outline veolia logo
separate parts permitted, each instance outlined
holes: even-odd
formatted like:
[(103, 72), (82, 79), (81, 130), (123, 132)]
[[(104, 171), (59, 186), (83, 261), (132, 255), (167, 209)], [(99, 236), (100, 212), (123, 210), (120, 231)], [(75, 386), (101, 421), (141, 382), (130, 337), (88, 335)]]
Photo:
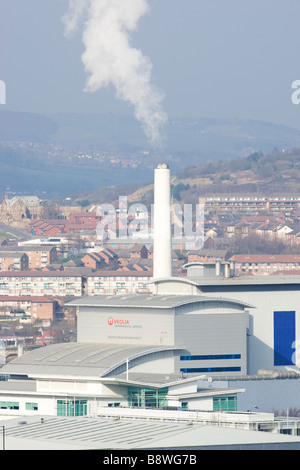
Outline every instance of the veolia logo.
[(114, 319), (113, 317), (109, 317), (108, 320), (108, 325), (112, 326), (113, 325), (129, 325), (129, 320), (127, 319)]

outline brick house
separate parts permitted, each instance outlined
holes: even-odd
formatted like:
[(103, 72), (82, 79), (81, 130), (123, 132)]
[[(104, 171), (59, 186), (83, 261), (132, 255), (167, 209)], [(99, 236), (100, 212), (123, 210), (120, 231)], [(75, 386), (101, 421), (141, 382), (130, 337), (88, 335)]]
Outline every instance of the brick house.
[(131, 260), (133, 258), (144, 259), (148, 258), (148, 250), (146, 246), (144, 245), (136, 245), (130, 249), (130, 256)]
[(75, 213), (71, 213), (69, 218), (69, 222), (73, 224), (86, 225), (98, 224), (99, 221), (100, 223), (101, 217), (102, 216), (98, 215), (97, 216), (97, 212), (77, 212)]
[(106, 262), (102, 256), (95, 252), (96, 253), (92, 252), (94, 253), (89, 253), (84, 256), (81, 260), (83, 263), (85, 267), (89, 267), (93, 269), (102, 269)]
[(31, 322), (32, 322), (38, 319), (44, 320), (48, 320), (53, 321), (55, 314), (55, 312), (57, 301), (53, 299), (43, 296), (44, 297), (28, 296), (15, 296), (10, 297), (6, 296), (0, 296), (0, 310), (2, 314), (7, 314), (12, 315), (16, 312), (22, 312), (26, 315), (31, 317)]

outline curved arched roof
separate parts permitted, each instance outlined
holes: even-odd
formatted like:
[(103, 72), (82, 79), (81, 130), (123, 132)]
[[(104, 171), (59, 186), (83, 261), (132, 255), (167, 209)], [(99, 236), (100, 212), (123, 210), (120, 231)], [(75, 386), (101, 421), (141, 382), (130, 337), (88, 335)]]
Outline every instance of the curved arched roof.
[(72, 343), (59, 343), (39, 348), (27, 353), (5, 365), (1, 370), (1, 374), (18, 375), (28, 376), (32, 378), (41, 377), (59, 377), (72, 378), (76, 377), (89, 378), (93, 379), (103, 377), (112, 372), (117, 368), (125, 364), (127, 360), (131, 360), (151, 354), (158, 354), (164, 351), (182, 350), (182, 348), (167, 346), (139, 346), (129, 345), (107, 344), (81, 343), (74, 342)]

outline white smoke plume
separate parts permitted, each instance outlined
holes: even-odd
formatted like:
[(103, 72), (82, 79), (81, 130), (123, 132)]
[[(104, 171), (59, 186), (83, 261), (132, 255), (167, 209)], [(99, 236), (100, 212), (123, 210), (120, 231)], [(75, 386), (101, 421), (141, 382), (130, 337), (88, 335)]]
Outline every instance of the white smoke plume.
[(162, 104), (164, 97), (163, 93), (154, 86), (152, 78), (152, 64), (148, 57), (144, 56), (141, 51), (131, 46), (131, 33), (136, 30), (140, 18), (148, 12), (149, 6), (146, 0), (69, 0), (69, 10), (63, 19), (65, 27), (65, 35), (68, 37), (82, 28), (82, 40), (86, 50), (82, 55), (82, 61), (88, 76), (85, 90), (93, 92), (111, 84), (115, 88), (117, 98), (130, 103), (134, 108), (135, 117), (142, 125), (144, 131), (151, 144), (155, 147), (159, 147), (162, 141), (162, 132), (167, 121), (167, 117)]

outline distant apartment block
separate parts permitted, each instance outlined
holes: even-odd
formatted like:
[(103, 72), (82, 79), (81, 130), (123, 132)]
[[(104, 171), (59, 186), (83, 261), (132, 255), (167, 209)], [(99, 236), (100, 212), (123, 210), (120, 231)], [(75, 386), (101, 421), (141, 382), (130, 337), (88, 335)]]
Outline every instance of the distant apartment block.
[(28, 270), (29, 266), (29, 262), (28, 255), (24, 253), (12, 252), (7, 252), (1, 253), (0, 251), (0, 271), (24, 271)]
[(272, 274), (278, 271), (289, 271), (300, 270), (300, 255), (235, 255), (230, 258), (229, 261), (235, 261), (235, 271), (236, 275), (251, 274)]
[(99, 271), (86, 276), (85, 294), (89, 296), (108, 294), (123, 294), (152, 293), (153, 289), (151, 282), (152, 278), (152, 272), (134, 272), (108, 271)]
[(55, 296), (59, 297), (74, 296), (82, 296), (82, 277), (77, 273), (71, 271), (65, 272), (57, 271), (45, 272), (37, 271), (19, 272), (8, 271), (0, 273), (0, 296)]
[[(52, 246), (42, 246), (35, 245), (31, 246), (16, 246), (10, 247), (4, 246), (0, 246), (0, 256), (3, 257), (6, 253), (12, 252), (17, 255), (25, 253), (28, 258), (28, 268), (33, 269), (42, 268), (50, 264), (56, 263), (57, 259), (57, 251), (56, 247)], [(5, 269), (1, 269), (2, 271)]]
[(244, 211), (253, 211), (257, 212), (264, 211), (273, 212), (271, 211), (292, 210), (300, 208), (300, 197), (271, 197), (247, 196), (239, 197), (241, 196), (232, 197), (214, 196), (212, 197), (200, 198), (199, 202), (205, 205), (205, 209), (209, 210), (214, 209), (221, 209), (225, 211), (235, 210)]

